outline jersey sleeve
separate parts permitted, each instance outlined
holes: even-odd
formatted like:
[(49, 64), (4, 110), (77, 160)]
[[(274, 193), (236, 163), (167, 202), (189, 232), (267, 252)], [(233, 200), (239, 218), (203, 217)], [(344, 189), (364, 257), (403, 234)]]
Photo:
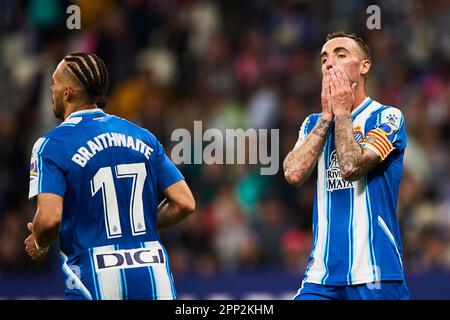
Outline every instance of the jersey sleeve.
[(52, 193), (64, 197), (66, 190), (66, 183), (63, 166), (64, 161), (62, 152), (64, 150), (53, 140), (49, 138), (39, 138), (33, 146), (30, 165), (30, 176), (29, 199), (34, 199), (39, 193)]
[(155, 160), (156, 164), (157, 176), (157, 180), (158, 188), (160, 192), (162, 191), (171, 185), (179, 181), (185, 179), (181, 173), (175, 165), (169, 158), (166, 154), (162, 145), (159, 141), (157, 141), (156, 154)]
[(306, 117), (301, 126), (299, 132), (299, 136), (297, 142), (295, 146), (296, 147), (300, 146), (306, 139), (307, 137), (314, 127), (319, 117), (319, 115), (315, 114), (313, 114)]
[(407, 142), (403, 113), (397, 108), (390, 107), (383, 110), (376, 115), (376, 120), (372, 126), (367, 132), (364, 138), (360, 144), (362, 147), (370, 149), (379, 155), (382, 161), (394, 150), (403, 151), (406, 147)]

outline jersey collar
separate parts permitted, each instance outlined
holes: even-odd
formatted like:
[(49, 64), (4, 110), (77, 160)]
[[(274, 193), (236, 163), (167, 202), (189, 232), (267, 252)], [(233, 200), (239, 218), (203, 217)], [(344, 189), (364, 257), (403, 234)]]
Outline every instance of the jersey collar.
[(70, 114), (67, 118), (68, 119), (75, 117), (90, 115), (96, 114), (98, 113), (105, 114), (105, 112), (99, 108), (93, 108), (95, 109), (90, 109), (77, 111)]

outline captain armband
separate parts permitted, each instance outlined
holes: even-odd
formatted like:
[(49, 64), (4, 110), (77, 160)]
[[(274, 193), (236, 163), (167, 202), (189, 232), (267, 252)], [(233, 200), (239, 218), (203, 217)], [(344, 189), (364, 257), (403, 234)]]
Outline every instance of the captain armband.
[(393, 134), (396, 130), (395, 124), (384, 123), (375, 129), (369, 131), (361, 143), (360, 142), (361, 146), (366, 147), (377, 153), (381, 160), (384, 160), (394, 148), (393, 144), (391, 142), (388, 137)]

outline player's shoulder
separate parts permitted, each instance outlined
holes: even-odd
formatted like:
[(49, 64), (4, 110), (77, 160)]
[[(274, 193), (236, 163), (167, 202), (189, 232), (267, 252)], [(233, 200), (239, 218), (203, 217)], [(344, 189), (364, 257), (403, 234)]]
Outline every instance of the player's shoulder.
[(318, 113), (312, 113), (308, 115), (307, 116), (305, 119), (317, 119), (321, 117), (322, 113), (322, 112)]
[(404, 123), (404, 117), (403, 113), (399, 107), (388, 105), (383, 104), (377, 101), (373, 101), (376, 107), (369, 118), (373, 121), (378, 125), (383, 123), (387, 123), (394, 124), (399, 129)]
[(51, 144), (63, 145), (66, 144), (69, 139), (73, 138), (73, 132), (76, 127), (82, 122), (82, 117), (75, 117), (71, 118), (68, 118), (60, 124), (54, 128), (43, 135), (37, 142), (44, 140)]
[(52, 129), (52, 131), (44, 135), (36, 140), (33, 146), (32, 151), (32, 159), (40, 156), (44, 156), (52, 159), (57, 162), (64, 161), (64, 159), (66, 154), (66, 150), (64, 136), (60, 135), (54, 134)]
[(70, 135), (71, 131), (71, 128), (64, 126), (58, 126), (43, 135), (38, 139), (37, 140), (35, 144), (39, 144), (54, 145), (63, 145), (66, 140), (68, 135)]
[(309, 114), (304, 120), (301, 126), (300, 131), (302, 131), (305, 133), (307, 133), (312, 130), (312, 129), (316, 124), (319, 118), (321, 117), (322, 113), (311, 113), (313, 114)]
[(139, 125), (131, 121), (115, 115), (108, 115), (112, 117), (113, 121), (115, 121), (119, 123), (119, 125), (127, 127), (129, 131), (131, 131), (135, 134), (153, 143), (157, 141), (157, 139), (155, 135), (147, 129), (142, 127)]
[(317, 120), (321, 117), (322, 113), (312, 113), (308, 115), (307, 115), (305, 119), (304, 120), (305, 123), (310, 123), (315, 122), (313, 123), (317, 122)]
[(33, 147), (33, 154), (37, 152), (44, 153), (54, 153), (62, 154), (66, 147), (68, 141), (74, 138), (73, 130), (82, 122), (82, 117), (69, 117), (64, 121), (60, 124), (37, 139)]

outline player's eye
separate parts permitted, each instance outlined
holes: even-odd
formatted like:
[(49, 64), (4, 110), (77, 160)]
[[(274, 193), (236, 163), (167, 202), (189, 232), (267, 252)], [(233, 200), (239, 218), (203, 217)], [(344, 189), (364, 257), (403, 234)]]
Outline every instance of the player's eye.
[(345, 54), (338, 54), (337, 57), (340, 58), (345, 58), (346, 57)]
[(324, 59), (322, 59), (322, 64), (325, 64), (327, 60), (326, 58)]

